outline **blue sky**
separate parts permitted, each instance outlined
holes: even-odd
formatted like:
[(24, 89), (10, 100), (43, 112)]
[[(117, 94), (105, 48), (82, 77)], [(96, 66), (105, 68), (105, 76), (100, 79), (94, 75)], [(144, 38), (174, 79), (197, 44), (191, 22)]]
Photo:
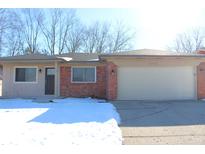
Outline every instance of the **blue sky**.
[(84, 22), (88, 24), (97, 21), (113, 21), (120, 20), (125, 22), (129, 26), (135, 29), (136, 33), (135, 48), (137, 49), (142, 48), (165, 49), (170, 45), (178, 33), (184, 32), (192, 29), (198, 27), (205, 28), (205, 9), (201, 8), (196, 9), (176, 7), (177, 8), (169, 7), (163, 7), (165, 8), (160, 7), (158, 8), (149, 6), (144, 8), (124, 8), (122, 9), (118, 8), (110, 9), (106, 8), (106, 9), (101, 8), (97, 9), (77, 9), (77, 14), (81, 19)]

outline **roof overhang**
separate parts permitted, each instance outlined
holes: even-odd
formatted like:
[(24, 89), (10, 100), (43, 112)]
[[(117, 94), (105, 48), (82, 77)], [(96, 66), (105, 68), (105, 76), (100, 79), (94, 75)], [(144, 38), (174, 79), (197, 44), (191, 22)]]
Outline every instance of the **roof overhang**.
[(80, 61), (73, 60), (69, 61), (61, 61), (61, 63), (97, 63), (102, 62), (100, 60), (92, 61)]
[(26, 60), (28, 59), (22, 59), (14, 60), (8, 59), (6, 60), (0, 60), (0, 66), (1, 64), (16, 63), (42, 63), (40, 64), (47, 63), (55, 63), (55, 62), (67, 64), (74, 64), (78, 63), (81, 64), (98, 64), (103, 62), (98, 60), (92, 61), (76, 61), (72, 60), (68, 61), (63, 59), (49, 60), (48, 58), (48, 60), (32, 59)]
[(183, 58), (187, 59), (194, 58), (201, 59), (205, 59), (205, 55), (199, 55), (193, 54), (195, 55), (100, 55), (99, 58), (101, 60), (116, 59), (131, 59), (146, 58), (155, 58), (159, 59), (164, 58), (170, 58), (181, 59), (185, 59)]
[(53, 63), (63, 61), (58, 59), (57, 60), (47, 59), (48, 60), (34, 59), (16, 59), (14, 60), (10, 59), (6, 59), (4, 60), (0, 60), (0, 64), (9, 63)]

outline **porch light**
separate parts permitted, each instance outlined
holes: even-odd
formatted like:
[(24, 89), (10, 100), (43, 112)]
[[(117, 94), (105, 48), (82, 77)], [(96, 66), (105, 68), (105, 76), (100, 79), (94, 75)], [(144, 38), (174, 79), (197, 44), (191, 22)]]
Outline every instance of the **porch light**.
[(42, 69), (37, 70), (39, 71), (40, 74), (42, 71)]
[(112, 69), (111, 72), (112, 75), (116, 74), (115, 73), (114, 69)]

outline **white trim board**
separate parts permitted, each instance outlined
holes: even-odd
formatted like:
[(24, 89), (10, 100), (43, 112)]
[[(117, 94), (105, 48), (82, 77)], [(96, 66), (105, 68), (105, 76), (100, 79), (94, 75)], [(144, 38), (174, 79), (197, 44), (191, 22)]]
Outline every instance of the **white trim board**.
[[(38, 69), (39, 71), (38, 66), (14, 66), (13, 74), (14, 72), (13, 77), (13, 83), (18, 84), (37, 84), (38, 82)], [(15, 80), (16, 74), (16, 68), (36, 68), (36, 81), (26, 82), (19, 82)]]
[[(97, 70), (96, 66), (72, 66), (71, 69), (71, 83), (96, 83), (97, 81)], [(85, 82), (81, 81), (83, 82), (77, 81), (73, 81), (73, 68), (94, 68), (95, 70), (95, 81), (91, 81)]]

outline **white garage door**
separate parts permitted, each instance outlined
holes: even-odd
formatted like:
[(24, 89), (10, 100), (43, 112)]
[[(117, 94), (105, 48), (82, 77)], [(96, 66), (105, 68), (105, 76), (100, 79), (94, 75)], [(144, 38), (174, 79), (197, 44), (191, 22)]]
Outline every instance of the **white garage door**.
[(195, 89), (194, 68), (192, 67), (118, 67), (118, 100), (176, 100), (191, 99), (195, 99)]

